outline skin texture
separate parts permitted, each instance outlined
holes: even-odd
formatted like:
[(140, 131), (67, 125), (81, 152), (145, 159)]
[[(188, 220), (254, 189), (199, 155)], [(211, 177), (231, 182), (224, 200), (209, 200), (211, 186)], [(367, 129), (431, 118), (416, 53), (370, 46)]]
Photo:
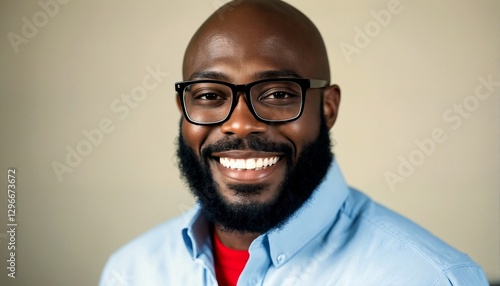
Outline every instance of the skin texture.
[[(266, 78), (297, 76), (304, 78), (330, 80), (330, 75), (327, 55), (321, 36), (309, 19), (289, 5), (280, 1), (240, 1), (229, 3), (211, 16), (199, 29), (193, 37), (187, 48), (183, 65), (183, 80), (208, 79), (216, 79), (238, 84), (243, 84)], [(323, 89), (312, 89), (308, 91), (302, 116), (295, 121), (278, 124), (268, 124), (258, 121), (251, 113), (243, 96), (238, 96), (238, 103), (230, 119), (222, 124), (211, 126), (201, 126), (188, 123), (184, 118), (181, 123), (181, 135), (185, 142), (200, 159), (204, 146), (232, 138), (244, 139), (253, 136), (258, 136), (275, 143), (288, 145), (292, 150), (291, 162), (280, 161), (269, 170), (245, 175), (220, 168), (215, 161), (210, 161), (210, 170), (223, 198), (233, 204), (257, 204), (267, 202), (275, 198), (285, 175), (286, 164), (294, 164), (305, 147), (319, 136), (321, 107), (323, 109), (324, 121), (328, 129), (332, 128), (336, 120), (340, 101), (340, 89), (335, 84)], [(261, 233), (230, 231), (224, 231), (224, 228), (216, 225), (215, 230), (224, 245), (236, 249), (248, 249), (249, 245)], [(240, 158), (266, 157), (270, 155), (281, 155), (245, 150), (232, 150), (212, 155), (217, 156)], [(267, 185), (265, 189), (259, 192), (247, 193), (238, 192), (228, 186), (232, 184)], [(179, 98), (177, 102), (180, 110)]]

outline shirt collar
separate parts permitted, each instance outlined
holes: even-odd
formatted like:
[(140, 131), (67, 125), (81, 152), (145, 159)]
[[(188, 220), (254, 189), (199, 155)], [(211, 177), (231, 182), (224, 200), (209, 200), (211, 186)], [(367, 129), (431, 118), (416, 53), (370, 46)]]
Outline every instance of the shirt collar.
[(185, 245), (192, 257), (194, 259), (200, 256), (204, 248), (211, 247), (210, 238), (210, 231), (208, 222), (201, 213), (201, 207), (197, 202), (194, 207), (186, 214), (186, 218), (182, 233)]
[[(309, 199), (282, 228), (270, 231), (260, 236), (257, 240), (267, 238), (269, 244), (270, 256), (274, 265), (278, 267), (291, 257), (322, 230), (328, 225), (332, 223), (345, 200), (348, 194), (348, 187), (335, 160), (330, 167), (328, 173)], [(202, 215), (200, 205), (196, 204), (194, 208), (186, 214), (187, 218), (182, 231), (185, 244), (193, 259), (196, 258), (206, 251), (211, 250), (211, 245), (209, 223)]]

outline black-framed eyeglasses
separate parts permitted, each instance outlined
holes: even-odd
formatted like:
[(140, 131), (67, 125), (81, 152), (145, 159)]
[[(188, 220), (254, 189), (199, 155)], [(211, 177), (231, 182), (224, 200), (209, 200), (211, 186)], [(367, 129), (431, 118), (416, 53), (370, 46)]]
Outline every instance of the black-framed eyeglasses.
[(206, 125), (219, 124), (228, 120), (237, 104), (238, 100), (238, 93), (243, 92), (250, 110), (254, 117), (263, 122), (269, 123), (276, 122), (288, 122), (298, 119), (302, 114), (304, 106), (307, 90), (313, 88), (325, 88), (329, 83), (325, 80), (294, 78), (278, 78), (276, 79), (265, 79), (246, 84), (238, 85), (216, 80), (204, 80), (184, 81), (175, 83), (175, 89), (179, 95), (184, 115), (188, 122), (199, 125)]

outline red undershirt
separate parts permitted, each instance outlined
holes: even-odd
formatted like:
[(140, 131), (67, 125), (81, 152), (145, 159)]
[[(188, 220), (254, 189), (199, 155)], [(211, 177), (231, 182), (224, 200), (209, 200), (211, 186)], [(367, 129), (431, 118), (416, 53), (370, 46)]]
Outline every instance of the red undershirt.
[(218, 237), (214, 232), (213, 236), (214, 246), (214, 262), (217, 281), (220, 286), (236, 286), (238, 279), (244, 268), (249, 258), (249, 252), (246, 250), (235, 250), (227, 247), (222, 244)]

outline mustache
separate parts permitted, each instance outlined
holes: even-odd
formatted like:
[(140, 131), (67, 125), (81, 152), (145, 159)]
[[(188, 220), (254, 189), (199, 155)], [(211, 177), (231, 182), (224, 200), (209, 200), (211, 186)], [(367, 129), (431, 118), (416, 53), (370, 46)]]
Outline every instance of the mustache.
[(267, 152), (271, 152), (282, 153), (286, 156), (290, 156), (293, 152), (293, 148), (287, 144), (281, 143), (272, 142), (264, 138), (256, 137), (249, 137), (244, 139), (238, 138), (226, 139), (220, 140), (212, 144), (208, 145), (201, 149), (201, 158), (208, 158), (212, 153), (217, 152), (221, 152), (235, 150), (246, 150)]

